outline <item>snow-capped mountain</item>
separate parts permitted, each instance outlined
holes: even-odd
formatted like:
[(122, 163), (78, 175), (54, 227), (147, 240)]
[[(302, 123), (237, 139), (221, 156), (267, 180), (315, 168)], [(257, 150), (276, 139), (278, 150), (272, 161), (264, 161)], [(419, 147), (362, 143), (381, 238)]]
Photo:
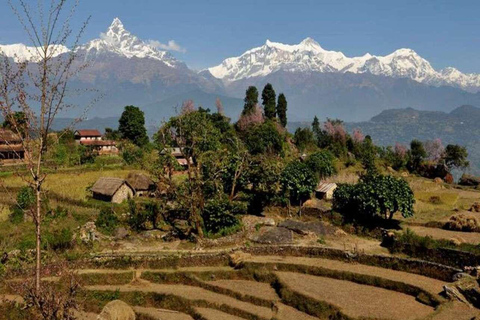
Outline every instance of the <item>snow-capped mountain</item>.
[[(10, 45), (0, 45), (0, 55), (4, 55), (10, 58), (14, 59), (15, 62), (29, 61), (33, 62), (37, 62), (40, 58), (42, 54), (42, 48), (33, 47), (22, 44), (12, 44)], [(69, 49), (62, 45), (51, 46), (49, 54), (53, 57), (60, 55), (69, 51)]]
[[(100, 56), (114, 55), (129, 58), (148, 58), (163, 62), (168, 66), (174, 68), (185, 65), (174, 57), (168, 51), (159, 50), (153, 45), (146, 41), (140, 39), (126, 30), (123, 24), (119, 18), (115, 18), (110, 26), (105, 33), (101, 33), (100, 37), (78, 47), (76, 51), (89, 59), (94, 59)], [(25, 61), (35, 62), (39, 60), (40, 50), (34, 47), (29, 47), (23, 44), (13, 44), (11, 45), (0, 45), (0, 53), (12, 58), (17, 62), (21, 61)], [(52, 46), (52, 57), (58, 56), (69, 51), (68, 47), (61, 45)]]
[(360, 74), (365, 73), (396, 78), (407, 78), (430, 85), (446, 85), (458, 87), (466, 90), (475, 92), (480, 91), (480, 74), (464, 74), (453, 68), (436, 71), (429, 62), (410, 49), (400, 49), (386, 56), (375, 56), (368, 53), (360, 57), (347, 57), (341, 52), (325, 50), (314, 40), (308, 37), (300, 43), (295, 45), (288, 45), (267, 40), (264, 45), (247, 51), (240, 56), (226, 59), (219, 65), (208, 69), (213, 76), (228, 83), (242, 79), (257, 77), (262, 77), (280, 70), (290, 72), (353, 73)]
[(79, 47), (79, 51), (89, 57), (110, 54), (114, 54), (129, 58), (148, 58), (164, 62), (164, 63), (173, 68), (183, 64), (166, 51), (159, 50), (154, 46), (127, 31), (119, 18), (115, 18), (106, 32), (101, 34), (100, 38), (92, 40), (86, 44)]

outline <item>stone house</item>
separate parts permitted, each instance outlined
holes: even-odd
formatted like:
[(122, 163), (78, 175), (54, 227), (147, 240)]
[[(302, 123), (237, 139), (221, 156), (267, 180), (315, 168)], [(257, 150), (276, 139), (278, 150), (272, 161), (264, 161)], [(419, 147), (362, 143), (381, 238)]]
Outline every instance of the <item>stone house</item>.
[(138, 196), (146, 196), (151, 195), (155, 192), (156, 188), (156, 186), (152, 179), (145, 175), (144, 174), (131, 172), (132, 173), (129, 173), (126, 180), (129, 184), (135, 190), (135, 194)]
[[(168, 149), (166, 149), (161, 152), (161, 154), (165, 154), (166, 152), (170, 152), (173, 157), (175, 157), (175, 158), (180, 166), (185, 169), (188, 167), (188, 163), (187, 160), (183, 154), (181, 148), (177, 147)], [(190, 161), (191, 165), (193, 162), (193, 161), (191, 158)]]
[(22, 145), (21, 137), (16, 134), (12, 131), (8, 129), (0, 128), (0, 161), (6, 161), (10, 160), (11, 161), (24, 159), (25, 155), (25, 151)]
[(335, 183), (320, 182), (316, 189), (315, 193), (316, 197), (320, 199), (331, 200), (333, 199), (333, 194), (336, 188), (337, 188), (337, 184)]
[(135, 195), (135, 191), (131, 185), (127, 181), (123, 179), (110, 177), (100, 177), (91, 189), (92, 193), (94, 199), (115, 203), (121, 203), (126, 200), (133, 197)]

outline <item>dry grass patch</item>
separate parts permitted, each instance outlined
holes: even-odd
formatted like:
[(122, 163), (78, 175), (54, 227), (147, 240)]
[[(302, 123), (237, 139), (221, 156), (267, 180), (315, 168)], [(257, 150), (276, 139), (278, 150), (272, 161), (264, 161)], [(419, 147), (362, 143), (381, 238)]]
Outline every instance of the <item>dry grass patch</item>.
[(371, 276), (378, 277), (407, 284), (418, 287), (432, 294), (437, 295), (443, 291), (443, 286), (445, 282), (420, 275), (384, 268), (360, 264), (356, 264), (334, 260), (318, 258), (294, 257), (258, 256), (254, 256), (249, 261), (260, 263), (275, 263), (292, 264), (324, 268), (338, 271), (342, 271)]
[(256, 297), (263, 299), (270, 300), (274, 301), (279, 299), (275, 291), (269, 284), (252, 281), (244, 280), (218, 280), (214, 281), (208, 281), (209, 284), (234, 291), (244, 295)]
[(143, 307), (137, 306), (132, 308), (134, 309), (134, 310), (137, 315), (143, 315), (148, 316), (154, 319), (169, 320), (194, 320), (191, 316), (184, 313), (179, 312), (171, 310)]
[(480, 243), (480, 234), (475, 232), (469, 232), (453, 231), (436, 228), (431, 228), (419, 226), (410, 226), (408, 227), (418, 235), (423, 237), (428, 236), (432, 237), (434, 239), (440, 239), (453, 240), (460, 243), (466, 243), (475, 244), (475, 245)]
[(108, 285), (94, 286), (90, 286), (84, 287), (88, 290), (95, 291), (114, 291), (119, 290), (119, 292), (133, 292), (154, 293), (168, 295), (172, 295), (186, 299), (193, 302), (198, 301), (205, 301), (208, 303), (215, 305), (221, 310), (223, 305), (228, 308), (234, 308), (264, 319), (269, 319), (272, 317), (272, 313), (271, 309), (254, 305), (250, 303), (245, 302), (223, 295), (212, 292), (198, 287), (183, 285), (154, 284), (143, 281), (137, 285), (128, 285), (112, 286)]
[(400, 293), (376, 287), (361, 285), (352, 282), (321, 277), (300, 274), (289, 272), (276, 272), (277, 276), (292, 290), (300, 293), (319, 301), (324, 301), (328, 303), (339, 307), (342, 312), (349, 316), (357, 318), (392, 319), (404, 320), (421, 318), (425, 317), (433, 312), (433, 308), (417, 302), (413, 297)]
[(195, 310), (203, 317), (208, 320), (245, 320), (244, 318), (238, 317), (215, 309), (207, 308), (196, 308)]

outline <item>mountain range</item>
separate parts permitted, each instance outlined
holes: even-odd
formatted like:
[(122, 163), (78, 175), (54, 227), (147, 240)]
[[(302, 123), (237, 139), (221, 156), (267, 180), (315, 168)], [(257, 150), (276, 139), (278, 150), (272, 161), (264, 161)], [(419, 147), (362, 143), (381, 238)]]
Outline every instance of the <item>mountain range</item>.
[[(148, 120), (155, 123), (174, 114), (184, 100), (191, 99), (201, 106), (213, 108), (217, 96), (221, 99), (228, 116), (237, 117), (243, 106), (243, 97), (247, 86), (254, 85), (261, 89), (269, 81), (278, 93), (284, 92), (288, 101), (288, 118), (293, 121), (309, 120), (315, 115), (322, 117), (335, 117), (350, 121), (364, 121), (386, 109), (412, 107), (419, 110), (451, 111), (452, 106), (464, 104), (480, 105), (480, 74), (464, 74), (453, 68), (435, 70), (429, 62), (410, 49), (400, 49), (386, 56), (364, 55), (360, 57), (347, 57), (343, 53), (324, 49), (315, 40), (308, 38), (295, 45), (289, 45), (267, 40), (263, 46), (248, 50), (240, 56), (226, 59), (219, 65), (197, 72), (168, 52), (157, 48), (154, 42), (142, 40), (128, 31), (119, 19), (115, 18), (109, 28), (98, 37), (76, 48), (80, 61), (88, 61), (90, 67), (82, 71), (72, 82), (71, 88), (78, 89), (94, 88), (102, 98), (88, 114), (92, 117), (107, 117), (118, 116), (126, 105), (137, 105), (145, 111)], [(0, 52), (16, 61), (27, 60), (34, 63), (39, 60), (35, 49), (22, 44), (0, 45)], [(88, 95), (71, 97), (71, 102), (80, 106), (86, 105), (93, 98)], [(55, 46), (51, 55), (58, 59), (70, 49), (62, 46)], [(62, 115), (66, 117), (76, 115), (69, 113)]]

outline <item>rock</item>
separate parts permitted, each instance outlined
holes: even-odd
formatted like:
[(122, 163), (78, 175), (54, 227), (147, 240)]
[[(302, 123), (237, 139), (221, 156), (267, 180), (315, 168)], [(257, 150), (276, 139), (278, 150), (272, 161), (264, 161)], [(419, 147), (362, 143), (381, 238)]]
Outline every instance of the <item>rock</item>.
[(262, 222), (263, 225), (266, 226), (275, 226), (276, 224), (275, 220), (272, 218), (265, 218)]
[(87, 244), (92, 242), (97, 241), (100, 239), (100, 235), (96, 228), (95, 222), (92, 221), (88, 222), (79, 228), (78, 235), (81, 241)]
[(476, 186), (480, 185), (480, 177), (472, 176), (474, 175), (463, 174), (460, 179), (458, 183), (459, 185), (468, 186)]
[(280, 227), (286, 228), (295, 232), (302, 235), (306, 235), (310, 233), (314, 233), (318, 236), (322, 236), (331, 235), (335, 234), (336, 228), (323, 222), (318, 221), (312, 222), (304, 222), (293, 220), (288, 219), (278, 224), (279, 228)]
[(409, 177), (409, 173), (407, 172), (402, 172), (401, 175), (403, 177)]
[(123, 227), (120, 227), (115, 230), (115, 240), (122, 240), (128, 237), (129, 235), (129, 233), (127, 229)]
[(246, 253), (242, 251), (235, 251), (235, 252), (229, 255), (229, 264), (236, 269), (243, 267), (245, 260), (249, 260), (247, 259), (251, 258), (251, 254)]
[(123, 301), (119, 300), (115, 300), (110, 302), (103, 308), (102, 312), (98, 315), (97, 320), (135, 320), (136, 318), (135, 313), (131, 307)]
[(472, 276), (469, 274), (465, 272), (458, 272), (460, 273), (456, 273), (453, 277), (454, 278), (452, 278), (454, 282), (464, 278), (469, 277), (471, 278)]
[(340, 236), (338, 237), (346, 236), (347, 234), (344, 230), (340, 229), (336, 229), (334, 233), (335, 236)]
[(293, 236), (292, 231), (286, 228), (280, 227), (268, 227), (268, 230), (254, 239), (253, 240), (259, 243), (266, 244), (288, 244), (293, 243)]
[(444, 180), (438, 177), (437, 176), (434, 180), (435, 183), (438, 184), (443, 184), (444, 181), (442, 181)]
[(185, 220), (178, 219), (173, 222), (173, 227), (176, 232), (180, 237), (181, 238), (187, 238), (192, 233), (193, 229), (189, 222), (186, 220)]
[(164, 239), (164, 237), (166, 233), (160, 230), (150, 230), (146, 231), (141, 234), (144, 238), (148, 239), (159, 240)]
[(396, 173), (396, 172), (393, 168), (389, 166), (388, 168), (387, 166), (387, 171), (390, 173)]
[(458, 300), (469, 305), (473, 305), (474, 307), (479, 308), (480, 306), (480, 289), (477, 279), (467, 274), (463, 275), (458, 274), (459, 279), (452, 284), (444, 285), (444, 291), (447, 296)]
[(469, 211), (474, 212), (480, 212), (480, 204), (479, 202), (475, 202), (471, 207), (469, 210)]

